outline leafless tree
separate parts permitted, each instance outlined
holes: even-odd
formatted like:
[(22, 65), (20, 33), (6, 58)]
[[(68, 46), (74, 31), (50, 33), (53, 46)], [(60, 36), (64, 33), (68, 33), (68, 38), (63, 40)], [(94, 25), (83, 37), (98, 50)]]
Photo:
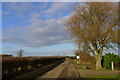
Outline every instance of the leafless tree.
[(85, 3), (84, 3), (77, 5), (73, 13), (73, 14), (68, 17), (66, 22), (65, 24), (68, 30), (70, 31), (72, 38), (74, 38), (76, 43), (77, 43), (79, 50), (81, 50), (80, 47), (87, 50), (93, 54), (96, 59), (96, 69), (98, 69), (102, 68), (101, 63), (102, 55), (104, 46), (105, 47), (109, 47), (113, 44), (118, 44), (118, 31), (120, 28), (118, 30), (118, 3), (106, 2), (87, 2)]
[(23, 55), (24, 50), (22, 49), (20, 49), (17, 53), (18, 58), (19, 57), (22, 57)]

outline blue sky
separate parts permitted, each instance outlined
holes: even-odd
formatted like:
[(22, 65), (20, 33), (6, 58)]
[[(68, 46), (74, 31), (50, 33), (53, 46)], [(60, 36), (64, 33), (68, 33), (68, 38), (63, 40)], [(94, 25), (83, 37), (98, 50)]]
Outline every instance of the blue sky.
[(75, 44), (73, 44), (70, 38), (70, 36), (68, 32), (64, 30), (65, 26), (64, 24), (65, 20), (73, 11), (73, 9), (76, 3), (66, 2), (3, 2), (2, 5), (2, 42), (3, 40), (2, 48), (3, 48), (1, 53), (5, 54), (9, 54), (16, 55), (16, 52), (21, 49), (25, 50), (24, 51), (24, 55), (27, 56), (47, 56), (66, 55), (73, 55), (73, 53), (76, 48)]
[[(21, 49), (25, 50), (24, 51), (24, 56), (49, 56), (66, 55), (70, 56), (75, 54), (73, 52), (77, 49), (75, 44), (71, 41), (69, 32), (65, 31), (65, 25), (64, 25), (66, 18), (72, 14), (75, 4), (78, 4), (78, 1), (77, 3), (73, 2), (3, 2), (2, 5), (2, 49), (0, 53), (7, 54), (11, 54), (15, 56), (16, 56), (16, 52)], [(113, 51), (112, 49), (110, 50), (105, 50), (105, 52), (109, 52)], [(1, 15), (1, 10), (0, 13)]]

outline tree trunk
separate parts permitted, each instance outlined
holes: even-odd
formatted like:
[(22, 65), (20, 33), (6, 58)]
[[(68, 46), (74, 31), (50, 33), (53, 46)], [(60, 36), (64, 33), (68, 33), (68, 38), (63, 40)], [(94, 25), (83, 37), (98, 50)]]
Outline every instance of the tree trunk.
[(80, 65), (80, 59), (81, 55), (80, 57), (81, 52), (80, 49), (81, 45), (80, 42), (78, 46), (79, 54), (79, 58), (78, 62)]
[(101, 64), (102, 56), (100, 55), (98, 55), (94, 58), (96, 58), (96, 69), (101, 69), (102, 68)]

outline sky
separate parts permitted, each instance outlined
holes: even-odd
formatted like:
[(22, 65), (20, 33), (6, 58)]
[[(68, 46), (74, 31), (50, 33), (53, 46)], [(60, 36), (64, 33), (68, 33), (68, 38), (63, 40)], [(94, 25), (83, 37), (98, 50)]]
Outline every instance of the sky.
[[(0, 53), (5, 54), (11, 54), (15, 56), (18, 50), (23, 49), (24, 51), (24, 56), (73, 56), (74, 54), (74, 52), (77, 48), (75, 44), (73, 42), (70, 37), (70, 33), (69, 32), (65, 30), (65, 22), (68, 16), (69, 16), (73, 13), (75, 5), (79, 3), (77, 2), (2, 2), (2, 11), (0, 9), (0, 15), (1, 13), (2, 12), (2, 44), (1, 42), (2, 46), (0, 49), (1, 52)], [(106, 52), (110, 52), (114, 50), (105, 50)], [(0, 4), (1, 6), (1, 2)]]
[(73, 51), (74, 52), (76, 48), (75, 44), (73, 43), (72, 42), (70, 38), (69, 32), (65, 30), (65, 21), (69, 15), (73, 12), (74, 7), (76, 3), (74, 2), (3, 2), (2, 5), (2, 52), (0, 53), (7, 54), (11, 54), (16, 56), (16, 52), (21, 49), (25, 50), (24, 51), (24, 56), (44, 56), (69, 55), (74, 55)]

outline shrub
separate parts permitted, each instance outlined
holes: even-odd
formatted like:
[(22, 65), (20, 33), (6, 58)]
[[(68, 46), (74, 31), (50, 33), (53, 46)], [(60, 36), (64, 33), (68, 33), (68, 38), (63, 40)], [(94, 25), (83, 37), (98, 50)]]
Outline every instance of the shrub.
[(116, 54), (112, 53), (106, 53), (104, 56), (104, 68), (109, 69), (111, 69), (111, 62), (120, 62), (120, 59)]

